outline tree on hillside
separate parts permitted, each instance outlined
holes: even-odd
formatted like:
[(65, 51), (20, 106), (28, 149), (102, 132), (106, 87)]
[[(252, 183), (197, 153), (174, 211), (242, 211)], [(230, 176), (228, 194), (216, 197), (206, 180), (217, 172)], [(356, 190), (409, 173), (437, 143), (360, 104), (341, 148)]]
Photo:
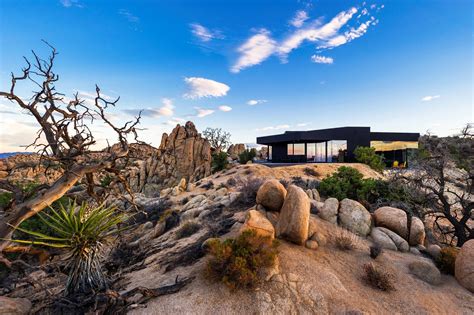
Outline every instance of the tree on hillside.
[(222, 151), (226, 149), (230, 146), (231, 142), (230, 141), (231, 134), (230, 133), (225, 131), (220, 128), (212, 128), (208, 127), (203, 131), (203, 135), (209, 142), (212, 148), (213, 148), (218, 152)]
[(383, 158), (375, 153), (375, 148), (369, 147), (364, 147), (358, 146), (354, 151), (356, 161), (367, 165), (373, 169), (379, 172), (382, 172), (385, 167), (383, 160)]
[[(111, 101), (101, 94), (100, 88), (96, 85), (94, 101), (89, 105), (76, 93), (71, 100), (63, 94), (56, 91), (55, 84), (60, 78), (53, 70), (54, 62), (57, 55), (56, 49), (45, 42), (51, 50), (50, 56), (46, 59), (42, 59), (33, 50), (33, 61), (25, 58), (26, 64), (20, 75), (11, 74), (11, 87), (6, 91), (0, 91), (0, 96), (9, 100), (35, 119), (39, 129), (36, 139), (29, 147), (34, 148), (40, 156), (40, 162), (61, 168), (63, 175), (50, 185), (43, 184), (27, 194), (7, 180), (0, 180), (0, 188), (13, 192), (13, 199), (5, 210), (6, 215), (0, 222), (0, 254), (7, 246), (9, 242), (4, 240), (10, 238), (14, 229), (22, 222), (46, 208), (61, 197), (83, 177), (85, 181), (88, 194), (95, 198), (99, 198), (96, 187), (98, 181), (94, 179), (94, 174), (103, 171), (114, 175), (115, 180), (122, 183), (124, 188), (130, 193), (126, 179), (121, 175), (116, 162), (128, 156), (129, 150), (128, 136), (132, 136), (137, 141), (137, 126), (140, 120), (140, 115), (122, 126), (115, 125), (107, 116), (107, 110), (111, 107), (115, 106), (119, 99)], [(118, 143), (99, 152), (93, 152), (90, 147), (97, 143), (89, 125), (95, 121), (99, 121), (115, 132), (118, 139)], [(18, 83), (31, 83), (36, 89), (29, 98), (22, 98), (17, 94), (16, 89)]]
[(472, 125), (467, 125), (459, 135), (442, 138), (430, 135), (425, 136), (420, 139), (420, 151), (413, 171), (404, 175), (403, 180), (413, 188), (406, 191), (419, 194), (420, 190), (424, 195), (424, 205), (419, 210), (419, 214), (425, 217), (432, 217), (434, 231), (442, 235), (442, 242), (449, 245), (462, 246), (468, 239), (474, 239), (474, 189), (473, 185), (474, 175), (474, 136), (472, 130)]

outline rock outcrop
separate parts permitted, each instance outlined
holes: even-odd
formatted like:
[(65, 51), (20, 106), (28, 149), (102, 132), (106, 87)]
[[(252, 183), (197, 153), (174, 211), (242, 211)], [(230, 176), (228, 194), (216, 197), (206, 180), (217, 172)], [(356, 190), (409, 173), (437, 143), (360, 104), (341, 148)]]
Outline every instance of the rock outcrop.
[(272, 239), (275, 237), (275, 231), (273, 226), (271, 222), (266, 218), (264, 214), (256, 210), (250, 210), (247, 215), (246, 221), (241, 228), (241, 231), (250, 230), (254, 230), (258, 235), (268, 237)]
[(468, 290), (474, 293), (474, 239), (472, 239), (466, 242), (465, 242), (458, 254), (455, 263), (455, 276), (459, 283)]
[(279, 212), (282, 206), (286, 196), (287, 192), (283, 185), (276, 179), (272, 179), (265, 182), (258, 190), (256, 200), (257, 204), (261, 204), (266, 210), (272, 211)]
[(209, 142), (198, 133), (193, 123), (189, 121), (183, 126), (177, 125), (169, 135), (165, 133), (162, 136), (161, 144), (154, 154), (147, 159), (137, 163), (137, 169), (129, 175), (131, 179), (135, 178), (131, 189), (138, 192), (150, 193), (150, 191), (158, 191), (164, 188), (178, 185), (182, 178), (189, 182), (193, 182), (211, 174), (211, 148)]
[(433, 263), (426, 261), (414, 261), (408, 265), (410, 272), (420, 279), (430, 284), (435, 285), (439, 284), (441, 281), (441, 274), (437, 267)]
[(370, 212), (361, 204), (359, 202), (346, 198), (341, 201), (339, 211), (339, 221), (341, 226), (354, 233), (361, 236), (366, 236), (370, 233), (372, 220)]
[(411, 222), (409, 225), (408, 222), (407, 213), (401, 209), (390, 207), (385, 206), (378, 209), (374, 212), (374, 219), (376, 227), (383, 227), (388, 229), (394, 232), (400, 236), (407, 241), (411, 246), (422, 245), (425, 239), (425, 231), (423, 222), (419, 218), (415, 217), (411, 217)]
[(23, 298), (11, 298), (3, 296), (0, 296), (0, 314), (17, 315), (29, 314), (30, 310), (31, 310), (32, 306), (31, 302), (27, 299)]
[(310, 201), (303, 189), (292, 184), (288, 189), (288, 191), (283, 206), (281, 210), (277, 230), (278, 236), (294, 243), (301, 245), (303, 245), (307, 239), (308, 235), (310, 212)]
[(232, 160), (236, 160), (238, 159), (240, 154), (246, 150), (246, 148), (245, 144), (241, 143), (239, 144), (233, 144), (228, 148), (227, 152)]

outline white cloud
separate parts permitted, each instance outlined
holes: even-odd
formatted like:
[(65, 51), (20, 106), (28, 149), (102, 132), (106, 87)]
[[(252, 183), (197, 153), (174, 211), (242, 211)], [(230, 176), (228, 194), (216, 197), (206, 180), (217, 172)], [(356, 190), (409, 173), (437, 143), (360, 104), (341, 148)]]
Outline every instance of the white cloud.
[(197, 117), (201, 118), (212, 114), (216, 111), (215, 110), (209, 109), (205, 109), (197, 107), (194, 108), (197, 110), (196, 118)]
[(188, 92), (183, 95), (184, 98), (189, 99), (196, 99), (206, 97), (218, 97), (225, 96), (230, 89), (228, 85), (213, 80), (197, 77), (187, 77), (184, 79), (188, 86)]
[(334, 60), (333, 58), (329, 57), (321, 56), (317, 55), (313, 55), (311, 58), (312, 62), (316, 63), (329, 64), (333, 64)]
[(431, 96), (426, 96), (421, 99), (421, 101), (432, 101), (432, 100), (440, 98), (440, 95), (435, 95)]
[(256, 131), (263, 131), (278, 130), (289, 129), (290, 127), (290, 125), (286, 124), (281, 124), (283, 125), (270, 126), (261, 128), (257, 128)]
[[(269, 31), (265, 29), (261, 29), (257, 34), (252, 36), (236, 50), (241, 54), (236, 63), (231, 67), (230, 71), (236, 73), (246, 68), (257, 65), (261, 63), (273, 55), (277, 55), (283, 63), (288, 62), (288, 56), (294, 50), (300, 47), (303, 43), (308, 42), (315, 43), (318, 50), (331, 49), (348, 43), (355, 39), (364, 35), (370, 26), (376, 25), (378, 22), (371, 14), (371, 10), (375, 10), (379, 11), (382, 6), (371, 9), (363, 8), (357, 19), (353, 19), (354, 15), (358, 12), (357, 8), (353, 7), (345, 11), (340, 12), (327, 23), (322, 23), (320, 18), (304, 23), (296, 19), (297, 17), (308, 18), (304, 11), (298, 11), (295, 18), (292, 22), (297, 21), (296, 24), (297, 29), (292, 30), (283, 40), (279, 41), (272, 39)], [(358, 25), (352, 27), (348, 24), (351, 20)]]
[(80, 3), (79, 0), (60, 0), (60, 4), (61, 3), (63, 7), (68, 8), (73, 7), (82, 8), (84, 7), (83, 4)]
[(173, 126), (179, 124), (184, 124), (186, 121), (187, 120), (179, 117), (172, 117), (172, 118), (165, 123), (165, 124)]
[(305, 122), (303, 123), (299, 123), (298, 122), (297, 127), (305, 127), (309, 125), (311, 123)]
[(257, 100), (251, 99), (253, 100), (249, 100), (247, 103), (248, 105), (253, 106), (259, 104), (265, 103), (268, 101), (266, 100)]
[(265, 60), (274, 53), (277, 46), (277, 42), (270, 37), (270, 32), (265, 29), (261, 29), (258, 33), (250, 37), (245, 43), (240, 46), (237, 50), (240, 54), (240, 56), (235, 64), (231, 68), (231, 72), (236, 73), (240, 72), (243, 69), (259, 64)]
[(196, 23), (192, 23), (191, 25), (190, 23), (191, 31), (200, 41), (204, 42), (208, 42), (214, 39), (222, 39), (223, 37), (220, 31), (214, 30), (212, 31), (200, 24)]
[(118, 13), (130, 22), (133, 23), (137, 23), (139, 22), (139, 18), (133, 14), (129, 11), (124, 9), (120, 9), (118, 12)]
[(309, 17), (305, 11), (301, 10), (297, 11), (294, 17), (290, 22), (291, 25), (298, 28), (302, 26), (307, 19), (309, 19)]
[(231, 111), (233, 109), (229, 106), (225, 105), (222, 105), (218, 107), (220, 111), (227, 112)]
[[(162, 106), (157, 108), (148, 108), (141, 110), (141, 113), (142, 117), (148, 117), (157, 118), (165, 116), (172, 116), (174, 113), (174, 108), (175, 108), (171, 99), (167, 98), (163, 98), (162, 101)], [(138, 109), (125, 109), (124, 112), (130, 115), (136, 116), (139, 114), (140, 110)]]

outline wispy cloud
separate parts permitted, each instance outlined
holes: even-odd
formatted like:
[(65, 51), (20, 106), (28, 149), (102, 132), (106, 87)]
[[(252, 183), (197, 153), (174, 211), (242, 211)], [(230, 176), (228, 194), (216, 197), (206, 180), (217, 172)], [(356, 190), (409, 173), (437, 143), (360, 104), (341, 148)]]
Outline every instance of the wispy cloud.
[(426, 96), (421, 99), (421, 101), (427, 102), (425, 101), (430, 101), (440, 98), (440, 95), (428, 95), (430, 96)]
[(121, 9), (117, 12), (131, 23), (137, 23), (141, 20), (137, 16), (133, 14), (129, 11), (125, 9)]
[(173, 126), (179, 124), (184, 124), (186, 121), (186, 119), (178, 117), (172, 117), (171, 119), (165, 122), (164, 123), (164, 124)]
[(269, 126), (261, 128), (257, 128), (256, 131), (265, 131), (276, 130), (280, 130), (289, 129), (290, 127), (290, 125), (286, 124), (281, 124), (283, 125)]
[(259, 64), (265, 60), (274, 53), (277, 46), (277, 42), (270, 37), (271, 35), (269, 31), (265, 29), (260, 29), (258, 33), (249, 38), (245, 43), (240, 46), (237, 50), (240, 54), (240, 56), (237, 61), (231, 69), (231, 72), (236, 73), (240, 72), (243, 69)]
[(290, 24), (297, 28), (301, 27), (308, 18), (309, 20), (309, 18), (308, 14), (304, 11), (302, 10), (298, 10), (300, 11), (297, 11), (294, 17), (290, 22)]
[(260, 99), (252, 99), (247, 102), (247, 105), (254, 106), (260, 104), (268, 102), (266, 101), (268, 100)]
[(296, 124), (297, 127), (305, 127), (309, 125), (311, 123), (305, 122), (301, 123)]
[(314, 55), (312, 56), (311, 57), (311, 61), (315, 63), (326, 64), (333, 64), (334, 60), (333, 58), (329, 57), (322, 56), (318, 55)]
[(61, 5), (66, 8), (76, 7), (78, 8), (82, 8), (85, 6), (78, 0), (60, 0)]
[(216, 111), (212, 109), (207, 109), (196, 107), (195, 108), (197, 112), (196, 117), (201, 118), (212, 114)]
[(232, 107), (226, 105), (222, 105), (218, 107), (219, 110), (224, 112), (228, 112), (232, 110)]
[(220, 31), (218, 30), (211, 30), (198, 23), (194, 23), (190, 24), (192, 34), (196, 37), (201, 41), (204, 42), (208, 42), (214, 39), (223, 39), (224, 37)]
[[(314, 43), (319, 51), (330, 49), (346, 44), (357, 38), (361, 37), (368, 31), (369, 27), (377, 24), (378, 20), (371, 14), (371, 10), (380, 10), (382, 6), (376, 7), (371, 9), (363, 8), (358, 16), (354, 18), (355, 14), (360, 10), (354, 7), (339, 13), (326, 23), (322, 23), (322, 18), (315, 19), (310, 21), (305, 11), (298, 11), (291, 23), (296, 29), (291, 30), (282, 40), (278, 41), (272, 38), (270, 31), (266, 29), (261, 29), (249, 38), (240, 46), (237, 49), (239, 56), (234, 64), (230, 69), (231, 72), (237, 73), (244, 69), (260, 64), (274, 54), (279, 57), (282, 63), (288, 62), (288, 56), (294, 50), (299, 48), (303, 43), (307, 42)], [(349, 25), (350, 20), (352, 24), (358, 26), (353, 26)]]
[(168, 117), (173, 115), (174, 113), (174, 108), (175, 108), (171, 99), (167, 98), (163, 98), (162, 101), (162, 105), (161, 107), (153, 108), (148, 108), (140, 110), (141, 109), (128, 109), (122, 110), (126, 113), (130, 115), (137, 116), (141, 110), (141, 115), (144, 117), (151, 117), (156, 118), (166, 116)]
[(200, 77), (186, 77), (184, 80), (188, 86), (188, 91), (182, 96), (186, 99), (197, 99), (205, 97), (220, 97), (225, 96), (230, 89), (228, 85), (213, 80)]

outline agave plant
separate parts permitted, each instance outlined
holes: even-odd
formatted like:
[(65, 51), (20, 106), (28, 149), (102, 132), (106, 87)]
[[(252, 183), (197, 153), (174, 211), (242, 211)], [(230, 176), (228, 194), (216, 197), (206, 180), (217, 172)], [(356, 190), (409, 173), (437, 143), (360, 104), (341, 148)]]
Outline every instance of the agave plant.
[(97, 207), (90, 207), (86, 202), (78, 206), (75, 201), (71, 201), (65, 206), (61, 203), (58, 209), (50, 208), (49, 214), (45, 212), (37, 214), (41, 220), (45, 224), (53, 231), (54, 235), (49, 235), (17, 227), (16, 229), (33, 237), (35, 240), (24, 240), (12, 239), (12, 242), (66, 249), (67, 253), (64, 259), (67, 263), (68, 276), (65, 291), (66, 295), (73, 293), (104, 289), (107, 285), (106, 277), (101, 268), (101, 259), (103, 255), (103, 246), (110, 237), (120, 231), (118, 225), (125, 220), (125, 215), (116, 211), (116, 207), (107, 207), (103, 204)]

